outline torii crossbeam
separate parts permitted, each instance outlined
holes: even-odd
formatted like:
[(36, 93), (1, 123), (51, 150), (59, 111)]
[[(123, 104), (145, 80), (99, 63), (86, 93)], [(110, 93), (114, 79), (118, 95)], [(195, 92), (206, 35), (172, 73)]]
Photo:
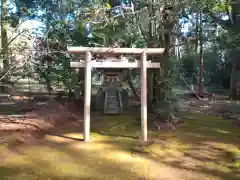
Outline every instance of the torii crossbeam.
[[(77, 67), (75, 68), (84, 67), (85, 69), (85, 83), (84, 106), (84, 141), (90, 141), (90, 115), (91, 93), (91, 71), (92, 67), (97, 68), (141, 68), (141, 138), (143, 141), (147, 141), (147, 68), (160, 68), (160, 63), (152, 63), (146, 60), (148, 54), (154, 55), (161, 54), (164, 52), (164, 48), (105, 48), (83, 47), (68, 47), (68, 52), (72, 54), (85, 54), (85, 62), (71, 62), (71, 67)], [(92, 61), (92, 53), (103, 54), (130, 54), (141, 55), (141, 61), (133, 62), (107, 62), (102, 62)]]

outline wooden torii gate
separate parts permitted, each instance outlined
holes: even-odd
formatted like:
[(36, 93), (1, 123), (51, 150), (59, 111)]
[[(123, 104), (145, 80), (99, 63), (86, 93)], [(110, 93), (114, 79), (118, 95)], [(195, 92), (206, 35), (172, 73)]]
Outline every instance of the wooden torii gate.
[[(152, 63), (149, 61), (147, 61), (147, 54), (162, 54), (165, 50), (162, 48), (144, 48), (146, 49), (138, 48), (105, 48), (83, 47), (68, 47), (68, 52), (72, 54), (85, 54), (85, 62), (71, 62), (70, 66), (78, 68), (83, 67), (85, 68), (85, 79), (84, 112), (84, 141), (90, 141), (90, 115), (91, 93), (91, 71), (92, 67), (97, 68), (141, 68), (141, 138), (143, 141), (147, 141), (147, 68), (160, 68), (160, 63)], [(141, 61), (133, 62), (102, 62), (92, 61), (92, 53), (103, 54), (130, 54), (141, 55)]]

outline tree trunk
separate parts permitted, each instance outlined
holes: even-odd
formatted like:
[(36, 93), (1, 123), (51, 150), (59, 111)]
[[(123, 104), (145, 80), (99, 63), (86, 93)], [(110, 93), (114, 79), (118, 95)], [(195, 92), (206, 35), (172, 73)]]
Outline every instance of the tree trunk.
[(7, 28), (7, 9), (6, 0), (2, 0), (1, 15), (1, 42), (2, 52), (3, 68), (2, 76), (5, 76), (3, 80), (4, 83), (7, 83), (8, 81), (8, 76), (5, 74), (8, 72), (9, 68), (8, 51), (8, 45)]
[[(199, 11), (197, 11), (196, 16), (196, 24), (195, 29), (196, 27), (195, 34), (195, 38), (196, 36), (195, 40), (194, 49), (195, 47), (194, 55), (200, 54), (199, 53), (199, 48), (200, 50), (199, 45)], [(195, 87), (197, 84), (196, 68), (197, 65), (196, 64), (194, 60), (193, 62), (193, 68), (194, 70), (192, 74), (192, 79), (191, 90), (194, 91), (195, 91)]]
[(169, 57), (169, 53), (171, 40), (171, 35), (170, 31), (171, 31), (170, 29), (169, 32), (165, 33), (164, 36), (163, 42), (163, 46), (165, 49), (163, 55), (161, 59), (161, 64), (160, 71), (158, 68), (156, 71), (156, 84), (155, 89), (157, 92), (158, 101), (165, 101), (168, 99), (169, 83), (166, 79), (168, 75), (168, 66), (167, 62)]
[(235, 100), (240, 100), (240, 66), (239, 55), (238, 57), (239, 52), (235, 52), (237, 51), (231, 53), (233, 53), (232, 61), (233, 59), (232, 71), (231, 76), (230, 93), (229, 95), (230, 99)]
[(159, 101), (167, 101), (169, 98), (170, 82), (167, 80), (166, 79), (168, 76), (168, 68), (169, 70), (168, 64), (170, 48), (171, 48), (172, 31), (176, 22), (172, 12), (173, 7), (166, 6), (165, 8), (164, 6), (163, 12), (164, 16), (162, 16), (162, 29), (164, 29), (164, 31), (160, 33), (162, 33), (162, 38), (160, 42), (158, 43), (165, 49), (163, 54), (160, 60), (161, 65), (160, 69), (156, 70), (156, 83), (155, 88), (158, 100)]
[[(238, 49), (236, 49), (232, 52), (233, 68), (232, 66), (231, 80), (230, 91), (229, 95), (230, 99), (235, 100), (240, 100), (240, 66), (239, 55), (240, 53)], [(232, 4), (232, 17), (233, 23), (231, 28), (235, 35), (239, 35), (240, 31), (240, 16), (239, 18), (240, 10), (240, 0), (234, 0)], [(233, 41), (234, 44), (239, 46), (240, 44), (240, 42), (237, 37), (234, 43)]]
[(148, 99), (147, 97), (148, 105), (148, 111), (151, 112), (152, 112), (153, 108), (154, 108), (153, 105), (154, 93), (153, 95), (154, 79), (153, 81), (154, 77), (154, 71), (150, 69), (148, 69), (147, 74), (147, 78), (148, 94)]
[(132, 81), (132, 75), (131, 70), (128, 70), (127, 78), (129, 86), (133, 94), (137, 99), (138, 100), (140, 100), (140, 98), (135, 87), (134, 86), (133, 82)]
[(204, 77), (202, 76), (204, 76), (203, 72), (204, 74), (203, 59), (203, 36), (202, 38), (203, 34), (202, 19), (202, 13), (200, 10), (199, 19), (199, 42), (200, 48), (199, 46), (200, 50), (199, 53), (200, 57), (199, 64), (199, 92), (200, 96), (203, 96), (204, 90), (203, 91), (204, 87), (203, 82)]

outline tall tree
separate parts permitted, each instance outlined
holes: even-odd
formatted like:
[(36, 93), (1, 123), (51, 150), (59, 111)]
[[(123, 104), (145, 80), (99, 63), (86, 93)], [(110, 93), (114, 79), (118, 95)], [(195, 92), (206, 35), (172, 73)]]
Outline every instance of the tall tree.
[[(240, 61), (239, 57), (240, 49), (240, 42), (239, 38), (235, 38), (234, 43), (233, 41), (234, 46), (231, 55), (233, 63), (232, 70), (231, 78), (230, 93), (230, 98), (234, 100), (240, 100)], [(240, 32), (240, 0), (232, 0), (231, 8), (232, 6), (232, 12), (230, 18), (231, 22), (228, 30), (236, 37), (239, 36)]]
[[(7, 7), (6, 0), (2, 0), (1, 3), (2, 7), (1, 5), (1, 41), (2, 53), (3, 69), (2, 75), (4, 76), (8, 70), (9, 68), (8, 51), (8, 45), (7, 28)], [(7, 76), (3, 79), (6, 81), (7, 81)]]
[(199, 93), (202, 97), (203, 96), (204, 86), (203, 82), (204, 80), (204, 70), (203, 63), (204, 65), (203, 58), (204, 58), (203, 55), (203, 20), (202, 15), (203, 17), (202, 11), (200, 11), (199, 16), (199, 49), (200, 47), (199, 53), (200, 57), (199, 66)]

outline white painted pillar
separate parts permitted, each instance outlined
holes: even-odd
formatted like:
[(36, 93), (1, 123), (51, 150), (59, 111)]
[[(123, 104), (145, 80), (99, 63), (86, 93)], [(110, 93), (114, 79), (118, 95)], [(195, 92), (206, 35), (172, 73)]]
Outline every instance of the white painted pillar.
[(85, 79), (84, 86), (85, 84), (84, 101), (84, 141), (89, 141), (90, 139), (90, 118), (91, 100), (91, 63), (90, 65), (91, 58), (91, 54), (90, 52), (86, 52), (85, 55)]
[(143, 141), (147, 141), (147, 55), (145, 51), (141, 56), (141, 138)]

